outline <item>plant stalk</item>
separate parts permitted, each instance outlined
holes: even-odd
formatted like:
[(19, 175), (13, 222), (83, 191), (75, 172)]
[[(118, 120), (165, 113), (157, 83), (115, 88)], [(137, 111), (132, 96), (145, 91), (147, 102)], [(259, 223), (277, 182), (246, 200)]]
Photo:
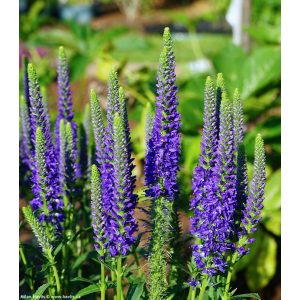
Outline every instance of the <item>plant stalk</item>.
[(195, 288), (197, 287), (193, 288), (191, 286), (190, 290), (191, 289), (190, 299), (193, 300), (195, 300), (196, 292), (197, 289)]
[(229, 299), (229, 294), (230, 284), (232, 276), (233, 266), (236, 261), (238, 255), (235, 251), (231, 259), (229, 267), (229, 272), (228, 270), (226, 281), (224, 294), (223, 299), (225, 300)]
[(198, 300), (203, 300), (204, 298), (205, 291), (208, 283), (207, 278), (206, 276), (203, 280), (200, 290), (200, 291), (199, 295)]
[(105, 300), (105, 293), (106, 289), (105, 278), (105, 267), (104, 263), (101, 263), (101, 300)]
[(117, 260), (117, 300), (122, 300), (123, 296), (122, 295), (122, 275), (121, 277), (122, 273), (122, 258), (120, 255)]

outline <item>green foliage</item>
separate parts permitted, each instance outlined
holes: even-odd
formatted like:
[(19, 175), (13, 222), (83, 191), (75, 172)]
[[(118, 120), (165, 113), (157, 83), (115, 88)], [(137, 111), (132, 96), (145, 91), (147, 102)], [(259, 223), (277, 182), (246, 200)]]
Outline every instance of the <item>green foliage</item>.
[(255, 256), (247, 268), (247, 272), (245, 274), (247, 283), (251, 290), (257, 290), (266, 286), (273, 277), (276, 271), (277, 258), (276, 257), (277, 250), (277, 246), (276, 242), (272, 236), (265, 234), (260, 236), (256, 243), (257, 248), (255, 250)]

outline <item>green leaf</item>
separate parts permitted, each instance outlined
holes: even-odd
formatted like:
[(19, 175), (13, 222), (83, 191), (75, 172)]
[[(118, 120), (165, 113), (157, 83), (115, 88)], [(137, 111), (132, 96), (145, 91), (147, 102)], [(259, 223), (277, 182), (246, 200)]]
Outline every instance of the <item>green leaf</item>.
[(259, 48), (253, 52), (250, 56), (245, 62), (243, 69), (243, 79), (242, 98), (248, 97), (268, 85), (271, 84), (280, 82), (281, 74), (281, 62), (280, 47), (265, 47), (263, 48)]
[(84, 252), (86, 253), (81, 254), (75, 261), (72, 266), (72, 268), (73, 270), (79, 267), (82, 263), (83, 262), (86, 260), (89, 254), (89, 252)]
[(278, 236), (280, 236), (281, 232), (281, 211), (279, 210), (276, 210), (272, 211), (267, 211), (263, 213), (263, 221), (262, 221), (264, 225), (269, 231)]
[(69, 281), (74, 282), (78, 282), (78, 281), (82, 282), (86, 282), (92, 284), (93, 284), (95, 283), (91, 280), (81, 277), (76, 277), (72, 279)]
[(44, 284), (38, 288), (38, 289), (31, 298), (32, 300), (35, 299), (40, 299), (40, 298), (46, 290), (50, 285), (49, 283), (46, 283)]
[(277, 264), (276, 260), (277, 246), (276, 242), (273, 237), (265, 233), (260, 242), (260, 243), (256, 245), (258, 247), (256, 255), (248, 266), (245, 276), (246, 276), (246, 280), (248, 285), (251, 290), (257, 290), (262, 288), (266, 286), (270, 281), (273, 277), (276, 271), (276, 264)]
[(139, 300), (142, 295), (144, 290), (144, 286), (145, 282), (143, 280), (142, 282), (130, 286), (126, 299), (129, 300)]
[(281, 169), (279, 169), (272, 174), (267, 181), (266, 186), (265, 196), (264, 205), (264, 210), (275, 210), (280, 208), (281, 206)]
[(232, 296), (231, 299), (244, 300), (242, 299), (248, 298), (252, 298), (260, 300), (262, 299), (260, 298), (259, 294), (255, 293), (249, 293), (247, 294), (243, 294)]
[(62, 250), (62, 247), (67, 243), (65, 242), (61, 242), (56, 248), (53, 253), (54, 257)]
[(76, 295), (76, 297), (79, 297), (87, 295), (101, 291), (100, 290), (100, 286), (97, 284), (91, 284), (91, 285), (87, 287), (80, 290)]

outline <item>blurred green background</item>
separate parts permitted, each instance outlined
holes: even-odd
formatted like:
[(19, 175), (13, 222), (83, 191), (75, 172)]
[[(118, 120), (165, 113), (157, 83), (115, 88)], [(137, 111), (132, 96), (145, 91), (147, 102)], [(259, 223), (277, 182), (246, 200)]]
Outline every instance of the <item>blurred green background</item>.
[[(242, 14), (240, 42), (233, 43), (233, 29), (226, 19), (230, 6), (235, 5), (240, 1), (220, 0), (179, 1), (165, 0), (100, 0), (96, 1), (82, 0), (46, 1), (20, 0), (20, 70), (22, 55), (27, 55), (35, 64), (48, 101), (52, 120), (55, 120), (57, 99), (56, 88), (56, 57), (60, 44), (65, 47), (70, 62), (75, 118), (82, 121), (85, 104), (88, 102), (88, 90), (95, 87), (101, 98), (104, 109), (106, 104), (106, 85), (108, 73), (113, 65), (119, 69), (121, 83), (125, 88), (128, 99), (128, 106), (138, 181), (138, 188), (143, 185), (143, 175), (145, 107), (146, 103), (155, 101), (155, 90), (156, 72), (162, 41), (161, 36), (164, 26), (170, 26), (173, 35), (177, 67), (177, 82), (179, 89), (179, 108), (182, 118), (182, 166), (180, 174), (181, 188), (180, 204), (184, 235), (188, 229), (188, 204), (191, 192), (191, 176), (198, 159), (203, 115), (203, 92), (206, 75), (215, 77), (218, 72), (223, 72), (229, 94), (237, 87), (241, 90), (247, 127), (245, 141), (250, 178), (252, 174), (253, 151), (255, 135), (260, 132), (265, 140), (267, 159), (267, 180), (265, 206), (263, 210), (263, 218), (250, 254), (241, 261), (237, 271), (234, 285), (244, 291), (259, 291), (264, 299), (280, 299), (280, 222), (281, 218), (280, 119), (280, 0), (245, 0), (240, 10), (233, 10), (233, 17), (238, 19), (238, 13)], [(22, 76), (20, 71), (20, 93), (22, 89)]]

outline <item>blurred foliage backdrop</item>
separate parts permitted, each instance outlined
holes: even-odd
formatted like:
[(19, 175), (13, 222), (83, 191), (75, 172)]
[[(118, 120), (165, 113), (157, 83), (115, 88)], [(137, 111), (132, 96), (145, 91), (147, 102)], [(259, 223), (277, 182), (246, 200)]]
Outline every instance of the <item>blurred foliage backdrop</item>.
[[(101, 1), (81, 0), (49, 1), (33, 0), (20, 0), (20, 57), (25, 54), (30, 57), (37, 69), (51, 113), (55, 115), (57, 98), (55, 80), (56, 75), (55, 60), (59, 46), (63, 45), (66, 49), (71, 66), (71, 76), (76, 120), (82, 119), (85, 105), (88, 101), (88, 92), (91, 87), (96, 88), (101, 97), (104, 108), (106, 100), (106, 83), (109, 70), (113, 65), (117, 67), (128, 98), (129, 117), (132, 133), (138, 183), (139, 188), (143, 183), (143, 173), (145, 108), (146, 102), (155, 102), (156, 69), (161, 48), (161, 35), (163, 27), (169, 25), (173, 33), (177, 66), (177, 83), (179, 87), (179, 109), (182, 116), (182, 166), (180, 176), (182, 186), (180, 203), (184, 236), (188, 230), (188, 206), (191, 190), (191, 176), (199, 155), (203, 112), (203, 90), (206, 76), (222, 72), (226, 80), (228, 92), (231, 96), (234, 88), (238, 87), (242, 92), (247, 130), (245, 141), (251, 176), (255, 135), (260, 132), (265, 140), (267, 157), (267, 179), (265, 206), (263, 212), (263, 220), (250, 254), (241, 261), (236, 276), (236, 286), (252, 291), (260, 290), (264, 299), (280, 299), (280, 216), (281, 212), (280, 121), (280, 0), (252, 0), (249, 13), (250, 23), (242, 29), (250, 38), (250, 50), (245, 51), (242, 46), (232, 44), (232, 29), (226, 21), (225, 16), (231, 1), (227, 0), (174, 1), (160, 0), (105, 0)], [(22, 90), (21, 71), (20, 73), (20, 94)]]

